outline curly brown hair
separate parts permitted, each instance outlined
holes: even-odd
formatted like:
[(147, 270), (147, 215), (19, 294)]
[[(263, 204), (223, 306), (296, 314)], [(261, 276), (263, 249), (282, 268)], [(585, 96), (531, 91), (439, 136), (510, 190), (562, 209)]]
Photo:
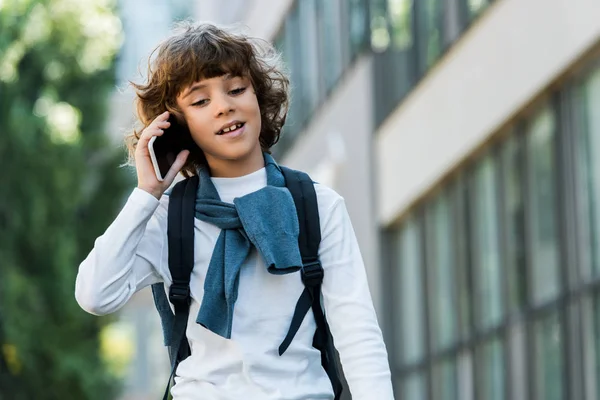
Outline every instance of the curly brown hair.
[[(125, 141), (131, 162), (142, 130), (148, 126), (157, 116), (167, 110), (176, 117), (179, 122), (185, 125), (184, 117), (176, 102), (177, 96), (184, 90), (195, 82), (229, 74), (246, 77), (250, 80), (254, 88), (260, 110), (262, 124), (259, 141), (264, 152), (270, 152), (270, 148), (278, 141), (289, 108), (289, 77), (281, 61), (280, 55), (269, 42), (255, 38), (207, 23), (196, 23), (184, 21), (176, 25), (172, 35), (161, 43), (153, 50), (148, 63), (148, 73), (147, 82), (142, 84), (130, 83), (136, 90), (136, 106), (139, 120), (142, 126), (126, 136)], [(198, 168), (206, 164), (206, 160), (201, 149), (196, 146), (191, 152), (182, 170), (183, 175), (187, 177), (194, 175)]]

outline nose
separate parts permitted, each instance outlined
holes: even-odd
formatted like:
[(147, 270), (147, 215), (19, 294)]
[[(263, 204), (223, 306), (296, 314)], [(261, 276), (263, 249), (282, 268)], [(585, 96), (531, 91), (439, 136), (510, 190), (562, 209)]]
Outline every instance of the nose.
[(222, 94), (217, 96), (213, 99), (214, 110), (215, 112), (215, 116), (220, 117), (218, 116), (226, 115), (234, 111), (234, 107), (230, 97), (226, 94)]

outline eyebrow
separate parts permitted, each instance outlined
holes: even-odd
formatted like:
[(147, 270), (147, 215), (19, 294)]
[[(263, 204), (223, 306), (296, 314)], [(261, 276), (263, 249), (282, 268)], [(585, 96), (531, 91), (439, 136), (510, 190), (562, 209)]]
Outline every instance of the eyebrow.
[[(186, 93), (182, 96), (182, 99), (184, 99), (188, 96), (192, 94), (193, 92), (206, 88), (207, 85), (202, 83), (198, 82), (187, 89)], [(223, 79), (227, 81), (233, 79), (237, 76), (231, 74), (227, 74), (223, 76)]]

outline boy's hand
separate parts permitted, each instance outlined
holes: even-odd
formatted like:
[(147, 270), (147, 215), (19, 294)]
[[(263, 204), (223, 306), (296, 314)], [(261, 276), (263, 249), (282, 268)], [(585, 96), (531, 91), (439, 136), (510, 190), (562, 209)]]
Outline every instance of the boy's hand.
[(185, 163), (189, 154), (188, 150), (181, 151), (162, 182), (157, 179), (151, 159), (148, 147), (148, 143), (153, 136), (160, 136), (164, 133), (164, 129), (168, 128), (170, 124), (168, 120), (170, 112), (166, 111), (154, 119), (151, 124), (143, 130), (141, 134), (135, 150), (135, 160), (138, 182), (137, 187), (151, 194), (159, 199), (167, 188), (171, 185), (175, 177), (179, 172)]

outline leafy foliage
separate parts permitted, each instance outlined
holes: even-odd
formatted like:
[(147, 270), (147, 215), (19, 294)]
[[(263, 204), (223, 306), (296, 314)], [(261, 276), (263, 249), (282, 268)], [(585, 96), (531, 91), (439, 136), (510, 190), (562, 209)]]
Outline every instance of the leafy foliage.
[(117, 167), (124, 160), (124, 152), (110, 147), (103, 129), (107, 113), (107, 97), (114, 85), (113, 61), (120, 44), (120, 23), (109, 0), (0, 0), (0, 170), (2, 174), (0, 181), (0, 399), (107, 399), (113, 397), (117, 387), (115, 379), (108, 373), (99, 353), (99, 330), (109, 319), (86, 315), (74, 300), (74, 285), (78, 265), (92, 247), (94, 239), (104, 230), (122, 203), (125, 191), (131, 184), (130, 175)]

